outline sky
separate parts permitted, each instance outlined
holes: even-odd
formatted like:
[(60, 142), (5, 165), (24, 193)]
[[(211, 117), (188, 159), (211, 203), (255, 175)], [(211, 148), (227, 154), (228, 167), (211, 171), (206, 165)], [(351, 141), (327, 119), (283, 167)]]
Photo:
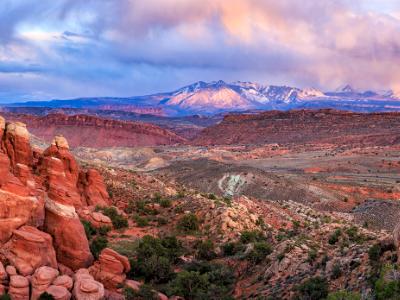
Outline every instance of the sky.
[(314, 87), (326, 91), (348, 84), (358, 89), (393, 90), (400, 92), (400, 0), (107, 0), (0, 0), (0, 103), (33, 100), (42, 100), (102, 96), (132, 96), (172, 90), (200, 80), (253, 81), (265, 84), (287, 85), (301, 87)]

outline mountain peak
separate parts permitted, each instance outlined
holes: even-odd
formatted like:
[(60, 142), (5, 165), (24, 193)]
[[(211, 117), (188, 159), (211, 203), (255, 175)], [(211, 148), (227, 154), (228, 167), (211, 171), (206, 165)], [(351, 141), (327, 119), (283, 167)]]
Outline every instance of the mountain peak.
[(336, 90), (337, 92), (348, 93), (352, 93), (356, 92), (351, 85), (347, 84), (344, 86), (340, 87)]

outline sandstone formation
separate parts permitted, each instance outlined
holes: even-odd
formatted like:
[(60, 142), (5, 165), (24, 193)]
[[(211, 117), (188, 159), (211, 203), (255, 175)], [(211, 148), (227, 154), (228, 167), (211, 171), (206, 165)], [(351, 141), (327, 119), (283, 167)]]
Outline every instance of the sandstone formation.
[(46, 216), (44, 227), (46, 231), (50, 233), (54, 238), (55, 249), (56, 249), (58, 261), (67, 266), (73, 269), (78, 269), (82, 267), (87, 267), (92, 263), (93, 258), (90, 252), (88, 242), (82, 225), (75, 210), (76, 207), (82, 207), (81, 197), (77, 188), (79, 173), (79, 167), (69, 150), (65, 139), (61, 137), (56, 137), (50, 147), (44, 152), (43, 157), (39, 164), (39, 171), (47, 178), (48, 192), (45, 200)]
[(99, 300), (104, 298), (105, 293), (103, 284), (100, 283), (94, 280), (87, 269), (79, 269), (75, 275), (75, 281), (73, 291), (73, 297), (78, 300)]
[(52, 238), (50, 235), (30, 226), (24, 226), (19, 229), (13, 231), (13, 236), (0, 250), (10, 263), (15, 266), (20, 274), (25, 276), (31, 274), (38, 268), (44, 266), (48, 266), (53, 268), (57, 268), (57, 263), (55, 251), (52, 242)]
[(44, 266), (37, 269), (36, 270), (31, 280), (32, 288), (31, 300), (35, 300), (39, 298), (42, 293), (44, 293), (58, 275), (59, 271), (53, 268)]
[(6, 290), (6, 286), (8, 285), (8, 275), (5, 268), (4, 269), (4, 265), (0, 262), (0, 294), (4, 294)]
[(35, 186), (32, 173), (30, 169), (32, 164), (32, 152), (29, 143), (29, 137), (25, 126), (20, 123), (10, 123), (4, 128), (4, 119), (0, 118), (0, 123), (1, 127), (0, 131), (1, 135), (0, 168), (0, 244), (5, 243), (11, 236), (13, 230), (25, 224), (39, 226), (43, 224), (44, 214), (44, 203), (41, 195), (34, 190)]
[(109, 196), (104, 183), (102, 177), (97, 170), (91, 169), (87, 171), (81, 171), (79, 175), (79, 185), (82, 197), (82, 204), (88, 206), (95, 205), (99, 205), (103, 206), (112, 204), (110, 202)]
[(128, 258), (119, 254), (110, 248), (105, 248), (99, 256), (99, 260), (89, 269), (90, 274), (97, 280), (103, 283), (104, 287), (111, 290), (115, 290), (123, 284), (126, 278), (126, 273), (130, 271), (130, 266)]
[(53, 296), (55, 300), (68, 300), (71, 298), (71, 294), (68, 289), (62, 286), (50, 285), (46, 290), (47, 293)]
[(8, 293), (11, 297), (14, 300), (29, 300), (30, 290), (29, 285), (29, 281), (27, 278), (20, 275), (12, 275), (10, 279), (10, 284)]
[(71, 277), (67, 275), (62, 275), (60, 276), (59, 276), (54, 280), (52, 284), (56, 286), (60, 286), (64, 287), (68, 290), (71, 290), (73, 286), (73, 281)]
[(93, 211), (92, 209), (86, 208), (79, 211), (78, 212), (79, 215), (81, 219), (85, 220), (91, 223), (95, 228), (106, 227), (112, 228), (112, 222), (110, 218), (99, 212)]
[[(19, 274), (24, 276), (33, 274), (38, 268), (44, 266), (58, 269), (58, 263), (63, 271), (70, 269), (74, 270), (92, 265), (93, 259), (83, 227), (80, 221), (76, 209), (84, 209), (88, 205), (109, 205), (109, 198), (101, 176), (96, 170), (81, 170), (74, 157), (70, 152), (68, 143), (63, 136), (56, 136), (48, 149), (42, 153), (33, 151), (29, 143), (29, 134), (24, 123), (6, 123), (4, 119), (0, 117), (0, 230), (1, 260), (6, 260), (17, 269)], [(106, 217), (99, 214), (92, 214), (91, 218), (99, 224), (108, 225), (112, 222)], [(18, 276), (14, 281), (16, 288), (21, 288), (20, 280)], [(44, 232), (37, 229), (37, 227), (43, 228)], [(12, 272), (12, 277), (17, 274)]]

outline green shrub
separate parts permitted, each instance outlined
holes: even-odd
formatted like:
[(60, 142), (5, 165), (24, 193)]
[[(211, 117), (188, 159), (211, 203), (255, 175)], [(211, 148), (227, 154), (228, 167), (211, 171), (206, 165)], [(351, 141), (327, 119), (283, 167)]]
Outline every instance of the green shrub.
[(50, 294), (46, 292), (44, 292), (39, 296), (38, 300), (54, 300), (55, 298)]
[(327, 300), (361, 300), (361, 296), (359, 293), (344, 291), (337, 291), (339, 292), (334, 292), (329, 294), (327, 298)]
[(336, 229), (334, 233), (331, 235), (330, 236), (328, 240), (328, 243), (332, 245), (336, 244), (338, 242), (339, 238), (340, 237), (342, 232), (341, 233), (341, 229), (337, 228), (339, 229)]
[(224, 256), (232, 256), (236, 254), (236, 243), (232, 242), (228, 242), (222, 245), (222, 249)]
[(379, 277), (374, 284), (375, 291), (375, 295), (377, 300), (395, 300), (400, 299), (400, 281), (395, 279), (391, 279), (390, 276), (386, 276), (387, 273), (392, 271), (396, 269), (396, 267), (391, 265), (387, 265), (382, 268), (382, 269), (379, 275)]
[(96, 229), (89, 221), (81, 219), (81, 222), (84, 228), (87, 239), (89, 240), (93, 237), (92, 236), (96, 235)]
[(102, 236), (97, 236), (99, 237), (94, 238), (91, 243), (90, 245), (90, 249), (94, 257), (97, 259), (102, 250), (106, 248), (108, 244), (108, 241), (106, 237)]
[(365, 236), (361, 234), (358, 232), (358, 228), (356, 226), (352, 226), (345, 231), (348, 236), (349, 240), (356, 243), (363, 243), (365, 240)]
[(272, 253), (272, 249), (270, 244), (266, 242), (255, 242), (254, 245), (254, 249), (250, 251), (246, 258), (251, 262), (255, 264), (257, 264), (263, 261), (268, 255)]
[(160, 201), (160, 206), (164, 208), (168, 208), (172, 206), (172, 204), (171, 200), (167, 199), (163, 199), (161, 200)]
[(297, 293), (298, 293), (295, 298), (295, 299), (300, 300), (319, 300), (324, 299), (327, 297), (328, 293), (328, 283), (326, 279), (321, 277), (315, 277), (307, 280), (303, 283), (296, 287)]
[(98, 232), (100, 235), (104, 235), (104, 236), (108, 234), (111, 230), (111, 227), (107, 226), (102, 226), (98, 228)]
[(212, 200), (216, 200), (218, 198), (214, 195), (216, 194), (210, 193), (209, 195), (208, 193), (208, 197), (207, 195), (208, 199)]
[(147, 218), (143, 217), (137, 215), (137, 216), (134, 217), (135, 222), (136, 222), (139, 227), (145, 227), (149, 225), (149, 222)]
[(196, 256), (198, 259), (209, 260), (213, 259), (217, 256), (214, 250), (214, 245), (212, 241), (210, 240), (204, 240), (206, 241), (202, 241), (198, 242), (196, 246), (197, 250)]
[(333, 265), (331, 277), (333, 279), (337, 279), (342, 275), (342, 271), (340, 263), (337, 262)]
[(9, 294), (3, 294), (1, 295), (0, 296), (0, 300), (12, 300)]
[(118, 213), (117, 209), (114, 207), (105, 207), (101, 209), (104, 215), (108, 216), (111, 220), (115, 229), (120, 229), (128, 227), (128, 220)]
[(131, 260), (132, 270), (128, 275), (131, 278), (138, 276), (144, 278), (148, 282), (164, 283), (169, 281), (173, 274), (172, 265), (176, 262), (183, 251), (183, 248), (180, 242), (174, 237), (165, 237), (161, 239), (155, 238), (151, 236), (144, 236), (138, 245), (136, 253), (136, 260)]
[(187, 299), (232, 299), (230, 296), (232, 292), (233, 284), (235, 281), (234, 273), (228, 268), (222, 265), (207, 263), (194, 263), (188, 265), (185, 270), (177, 274), (176, 278), (169, 284), (169, 294), (179, 295)]
[(152, 287), (145, 284), (143, 284), (142, 286), (141, 284), (139, 291), (136, 291), (129, 287), (125, 287), (123, 290), (123, 293), (126, 300), (158, 300), (159, 298), (157, 294)]
[(183, 271), (178, 273), (176, 277), (170, 284), (170, 294), (177, 295), (185, 298), (186, 299), (208, 299), (207, 295), (210, 284), (207, 274), (201, 274), (198, 272), (193, 272)]
[(241, 232), (240, 241), (241, 243), (246, 244), (254, 242), (257, 242), (265, 240), (265, 236), (264, 235), (261, 231), (255, 230), (251, 231), (245, 231)]
[(317, 257), (317, 252), (316, 250), (312, 248), (312, 249), (309, 250), (308, 254), (308, 258), (307, 260), (309, 263), (314, 262)]
[(374, 263), (379, 261), (381, 254), (381, 248), (380, 244), (375, 244), (369, 248), (368, 253), (369, 259), (371, 263)]
[(192, 213), (188, 213), (190, 214), (186, 214), (178, 221), (178, 225), (177, 226), (179, 230), (186, 232), (190, 232), (197, 231), (199, 228), (199, 221), (196, 215)]

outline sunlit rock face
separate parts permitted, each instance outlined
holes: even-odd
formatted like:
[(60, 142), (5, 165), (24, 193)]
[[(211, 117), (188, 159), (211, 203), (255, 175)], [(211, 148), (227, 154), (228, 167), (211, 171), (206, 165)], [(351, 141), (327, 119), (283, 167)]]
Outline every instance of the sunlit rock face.
[(89, 267), (93, 261), (84, 229), (79, 219), (76, 209), (82, 209), (89, 205), (106, 205), (110, 202), (101, 176), (96, 170), (81, 170), (74, 157), (70, 152), (67, 140), (62, 136), (56, 136), (50, 146), (42, 153), (36, 153), (35, 158), (29, 141), (30, 135), (25, 124), (18, 122), (6, 122), (4, 118), (0, 117), (1, 150), (0, 155), (0, 242), (3, 246), (2, 253), (16, 268), (20, 275), (31, 275), (38, 267), (45, 266), (56, 268), (58, 263), (74, 270), (84, 267)]

